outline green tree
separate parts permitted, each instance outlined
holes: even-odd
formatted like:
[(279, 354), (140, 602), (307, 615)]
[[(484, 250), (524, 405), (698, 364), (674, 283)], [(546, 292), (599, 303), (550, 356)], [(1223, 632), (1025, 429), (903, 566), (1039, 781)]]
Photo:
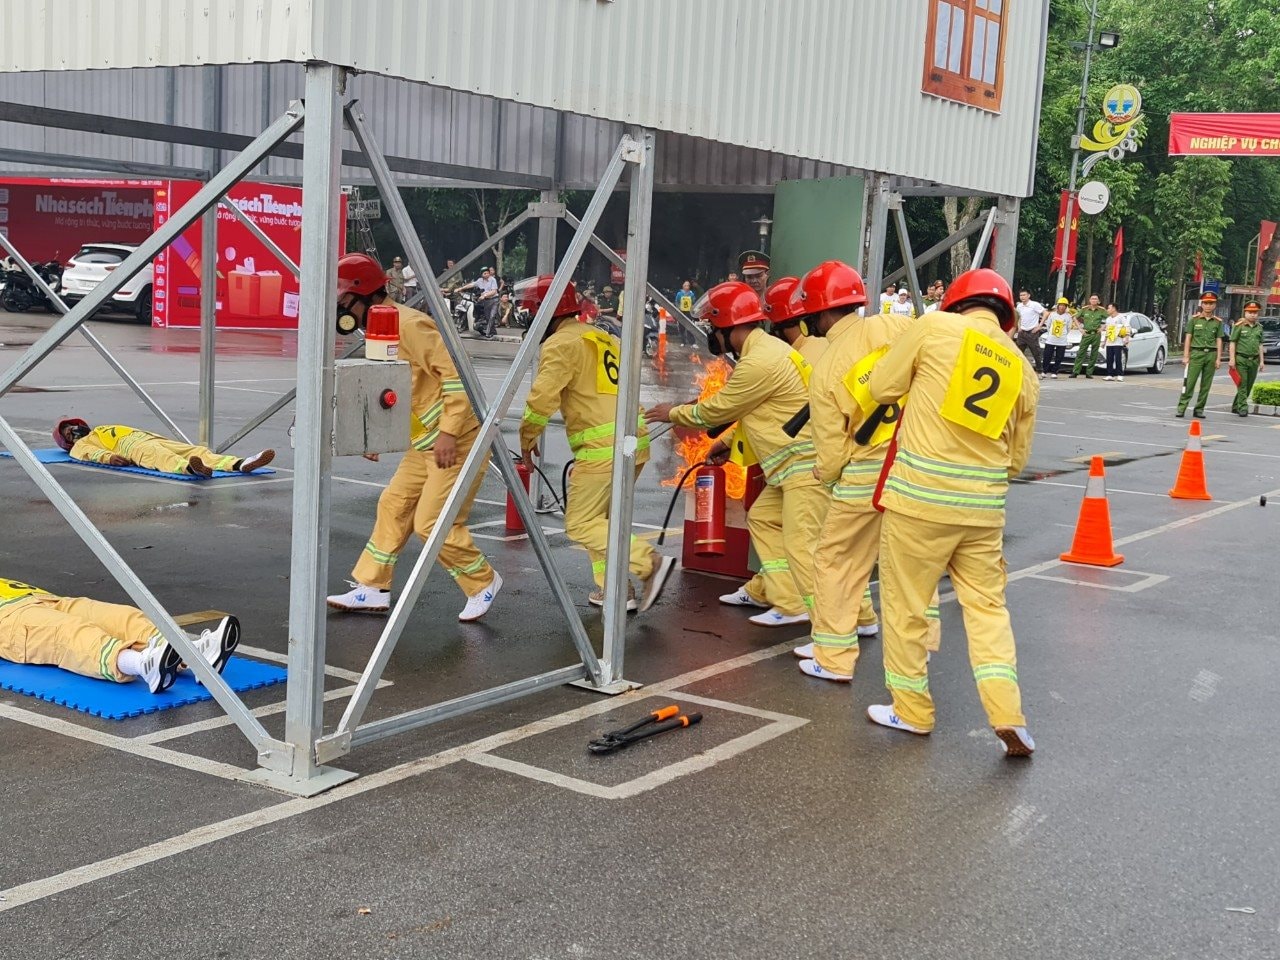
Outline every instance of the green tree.
[(1188, 267), (1200, 255), (1205, 273), (1222, 268), (1218, 250), (1223, 233), (1232, 220), (1222, 211), (1230, 185), (1232, 163), (1217, 157), (1187, 157), (1177, 161), (1169, 171), (1158, 176), (1154, 192), (1156, 217), (1160, 224), (1162, 240), (1148, 250), (1155, 260), (1158, 289), (1168, 291), (1167, 317), (1177, 317), (1182, 300), (1182, 287)]

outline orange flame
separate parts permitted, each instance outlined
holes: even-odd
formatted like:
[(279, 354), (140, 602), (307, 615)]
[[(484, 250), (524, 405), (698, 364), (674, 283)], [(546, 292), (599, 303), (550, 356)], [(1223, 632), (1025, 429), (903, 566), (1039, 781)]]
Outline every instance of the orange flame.
[[(662, 486), (675, 487), (688, 468), (703, 462), (715, 442), (700, 430), (686, 430), (678, 428), (678, 437), (675, 444), (675, 452), (682, 458), (683, 466), (678, 467), (672, 476), (662, 481)], [(699, 401), (708, 399), (722, 389), (734, 369), (728, 362), (720, 358), (716, 358), (704, 364), (698, 354), (693, 353), (690, 360), (703, 370), (696, 375), (695, 382), (699, 389)], [(729, 498), (741, 500), (746, 494), (746, 470), (738, 464), (726, 463), (724, 467), (726, 478), (726, 493)]]

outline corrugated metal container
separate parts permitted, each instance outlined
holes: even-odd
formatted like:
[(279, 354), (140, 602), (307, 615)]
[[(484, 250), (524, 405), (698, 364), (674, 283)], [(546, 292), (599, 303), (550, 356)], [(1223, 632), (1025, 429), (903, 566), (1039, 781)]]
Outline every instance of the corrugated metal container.
[[(320, 59), (387, 76), (362, 78), (357, 87), (387, 153), (552, 175), (573, 186), (589, 184), (619, 130), (586, 117), (665, 130), (659, 178), (669, 184), (686, 184), (689, 167), (707, 172), (693, 181), (762, 181), (851, 169), (874, 170), (991, 194), (1027, 195), (1031, 185), (1048, 0), (1005, 1), (1003, 101), (998, 115), (921, 93), (930, 2), (921, 0), (354, 0), (47, 0), (0, 6), (0, 72)], [(301, 89), (299, 70), (288, 67), (252, 67), (254, 79), (224, 93), (224, 123), (251, 133)], [(137, 92), (96, 76), (79, 90), (46, 80), (46, 94), (116, 115), (154, 109), (151, 88)], [(200, 117), (204, 98), (199, 80), (178, 69), (180, 115)], [(67, 133), (44, 148), (67, 152), (84, 141)], [(296, 177), (296, 162), (272, 160), (271, 174)], [(184, 147), (176, 149), (174, 163), (193, 165)], [(402, 77), (436, 87), (407, 86), (388, 77)], [(565, 130), (555, 137), (556, 115), (562, 110)], [(725, 143), (757, 152), (726, 151)]]

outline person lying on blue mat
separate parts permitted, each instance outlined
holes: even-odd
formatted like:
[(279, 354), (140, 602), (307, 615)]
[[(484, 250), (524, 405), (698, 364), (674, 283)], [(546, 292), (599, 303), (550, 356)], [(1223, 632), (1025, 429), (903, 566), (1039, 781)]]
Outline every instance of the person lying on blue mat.
[[(171, 687), (184, 665), (177, 651), (162, 636), (153, 623), (137, 608), (79, 597), (61, 597), (22, 582), (0, 579), (0, 658), (22, 664), (53, 665), (84, 676), (122, 683), (142, 679), (152, 693), (160, 693)], [(192, 642), (214, 669), (221, 673), (239, 643), (240, 625), (235, 616), (227, 616)]]
[(219, 454), (205, 447), (167, 439), (146, 431), (121, 425), (104, 425), (93, 428), (83, 419), (68, 418), (59, 421), (53, 432), (55, 442), (74, 459), (116, 467), (137, 466), (165, 473), (186, 474), (208, 478), (216, 471), (250, 473), (271, 463), (276, 453), (269, 448), (247, 458)]

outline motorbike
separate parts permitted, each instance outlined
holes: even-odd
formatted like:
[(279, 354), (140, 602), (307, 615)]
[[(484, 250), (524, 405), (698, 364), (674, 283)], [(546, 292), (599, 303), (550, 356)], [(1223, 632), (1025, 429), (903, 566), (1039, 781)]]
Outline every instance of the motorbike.
[[(22, 269), (15, 265), (7, 268), (3, 288), (0, 292), (0, 306), (10, 312), (24, 312), (34, 307), (40, 307), (51, 312), (55, 309), (53, 304)], [(43, 263), (32, 264), (34, 268), (56, 294), (59, 290), (63, 269), (62, 265), (54, 259)]]
[(455, 326), (460, 334), (477, 333), (476, 310), (477, 294), (471, 291), (464, 291), (455, 294), (455, 299), (452, 309)]
[[(659, 327), (658, 310), (656, 302), (651, 299), (646, 301), (644, 316), (644, 327), (643, 348), (645, 356), (652, 357), (657, 354)], [(621, 319), (613, 313), (598, 313), (592, 324), (605, 332), (621, 339), (622, 328)]]

